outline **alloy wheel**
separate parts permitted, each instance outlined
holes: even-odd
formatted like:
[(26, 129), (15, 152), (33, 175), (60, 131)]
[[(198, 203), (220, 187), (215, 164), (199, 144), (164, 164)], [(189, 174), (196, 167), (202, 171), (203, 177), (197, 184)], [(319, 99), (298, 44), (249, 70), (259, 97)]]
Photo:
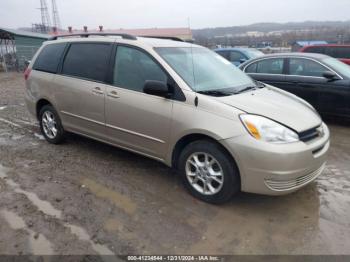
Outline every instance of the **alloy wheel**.
[(224, 175), (223, 170), (219, 162), (211, 155), (207, 153), (201, 152), (196, 152), (189, 156), (186, 162), (186, 176), (189, 182), (194, 189), (200, 193), (204, 195), (214, 195), (220, 191), (224, 183)]

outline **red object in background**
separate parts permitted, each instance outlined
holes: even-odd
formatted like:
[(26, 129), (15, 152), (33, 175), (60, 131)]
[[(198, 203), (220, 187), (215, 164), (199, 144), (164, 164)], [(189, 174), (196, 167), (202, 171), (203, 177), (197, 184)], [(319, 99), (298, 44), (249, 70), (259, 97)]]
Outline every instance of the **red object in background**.
[(349, 65), (350, 65), (350, 45), (329, 44), (324, 44), (326, 45), (314, 45), (306, 46), (300, 49), (299, 52), (316, 53), (324, 54), (336, 58), (345, 63)]
[(28, 80), (31, 70), (28, 66), (24, 72), (24, 76), (25, 80)]
[(345, 63), (346, 64), (350, 65), (350, 59), (342, 58), (344, 59), (338, 59), (341, 61)]

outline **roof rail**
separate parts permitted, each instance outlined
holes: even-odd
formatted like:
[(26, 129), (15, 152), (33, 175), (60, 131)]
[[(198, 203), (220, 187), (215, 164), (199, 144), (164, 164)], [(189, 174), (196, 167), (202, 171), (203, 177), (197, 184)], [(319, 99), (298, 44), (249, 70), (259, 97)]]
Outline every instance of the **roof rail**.
[(69, 34), (57, 35), (49, 38), (48, 40), (57, 40), (58, 38), (69, 37), (78, 37), (87, 38), (90, 36), (119, 36), (123, 38), (123, 39), (136, 40), (138, 39), (134, 36), (129, 34), (119, 33), (81, 33), (79, 34)]
[(182, 42), (186, 42), (184, 40), (178, 37), (166, 36), (138, 36), (140, 37), (149, 38), (153, 38), (164, 39), (176, 41)]

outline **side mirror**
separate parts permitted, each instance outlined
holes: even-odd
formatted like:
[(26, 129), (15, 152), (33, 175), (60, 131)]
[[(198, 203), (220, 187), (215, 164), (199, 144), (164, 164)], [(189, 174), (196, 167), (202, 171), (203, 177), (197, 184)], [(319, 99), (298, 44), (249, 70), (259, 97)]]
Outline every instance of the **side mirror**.
[(338, 75), (331, 71), (326, 71), (323, 73), (323, 77), (324, 77), (329, 80), (339, 80), (339, 79)]
[(151, 80), (146, 80), (143, 89), (144, 93), (157, 96), (168, 98), (171, 96), (171, 93), (168, 87), (167, 83), (161, 81)]

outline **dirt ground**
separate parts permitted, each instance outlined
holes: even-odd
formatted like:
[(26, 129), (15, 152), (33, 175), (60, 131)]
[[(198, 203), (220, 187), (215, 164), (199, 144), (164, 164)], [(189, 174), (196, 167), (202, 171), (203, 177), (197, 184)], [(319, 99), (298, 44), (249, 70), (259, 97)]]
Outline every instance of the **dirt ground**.
[(174, 171), (155, 161), (76, 135), (70, 135), (64, 144), (57, 146), (48, 144), (43, 138), (35, 121), (30, 119), (23, 101), (24, 82), (22, 74), (12, 73), (0, 73), (0, 254), (204, 254), (350, 254), (350, 127), (330, 125), (332, 140), (328, 164), (324, 173), (313, 183), (293, 194), (281, 197), (271, 197), (241, 193), (229, 203), (222, 206), (214, 206), (196, 200), (185, 191)]

